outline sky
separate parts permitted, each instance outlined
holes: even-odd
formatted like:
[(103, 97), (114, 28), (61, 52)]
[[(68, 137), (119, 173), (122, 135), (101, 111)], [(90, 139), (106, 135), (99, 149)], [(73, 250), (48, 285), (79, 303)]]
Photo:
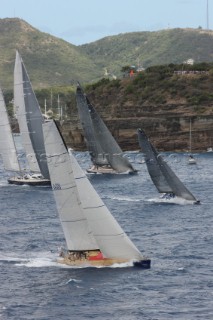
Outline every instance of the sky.
[[(1, 7), (0, 14), (0, 18), (12, 18), (17, 17), (24, 20), (34, 27), (42, 31), (63, 39), (75, 45), (79, 45), (93, 42), (107, 36), (116, 35), (129, 32), (154, 31), (171, 28), (196, 28), (201, 27), (206, 30), (207, 24), (212, 31), (213, 27), (213, 0), (78, 0), (0, 0)], [(208, 14), (208, 20), (207, 17), (207, 2), (209, 7)]]

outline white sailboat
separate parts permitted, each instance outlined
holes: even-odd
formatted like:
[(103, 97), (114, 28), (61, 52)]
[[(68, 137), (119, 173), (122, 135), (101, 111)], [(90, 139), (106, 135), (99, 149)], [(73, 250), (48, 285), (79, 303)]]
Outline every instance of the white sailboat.
[(69, 150), (69, 153), (57, 127), (55, 122), (51, 121), (43, 124), (44, 136), (46, 152), (52, 187), (56, 202), (59, 215), (67, 244), (67, 251), (61, 253), (60, 263), (75, 266), (112, 266), (113, 264), (132, 263), (132, 265), (139, 266), (143, 268), (150, 268), (150, 259), (143, 256), (125, 233), (104, 204)]
[(45, 155), (42, 126), (43, 118), (38, 102), (35, 95), (28, 75), (22, 59), (18, 51), (16, 51), (16, 56), (14, 72), (14, 105), (16, 110), (16, 114), (19, 126), (23, 148), (25, 152), (26, 156), (28, 171), (27, 173), (21, 176), (15, 176), (8, 179), (8, 182), (12, 184), (45, 185), (50, 185), (49, 174), (46, 162), (44, 159)]
[(9, 171), (20, 172), (21, 170), (20, 165), (18, 159), (17, 152), (12, 132), (10, 125), (5, 103), (1, 87), (0, 89), (0, 152), (5, 170)]
[(196, 164), (196, 161), (192, 154), (191, 155), (192, 149), (192, 129), (191, 124), (191, 120), (190, 118), (190, 122), (189, 135), (189, 150), (190, 154), (188, 160), (188, 164)]

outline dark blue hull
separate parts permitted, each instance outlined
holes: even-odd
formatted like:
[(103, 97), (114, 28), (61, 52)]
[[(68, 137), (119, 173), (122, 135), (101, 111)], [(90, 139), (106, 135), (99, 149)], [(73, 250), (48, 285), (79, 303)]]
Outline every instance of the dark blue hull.
[(136, 261), (134, 262), (134, 266), (137, 267), (139, 267), (145, 269), (150, 269), (151, 265), (151, 259), (142, 259), (144, 260)]

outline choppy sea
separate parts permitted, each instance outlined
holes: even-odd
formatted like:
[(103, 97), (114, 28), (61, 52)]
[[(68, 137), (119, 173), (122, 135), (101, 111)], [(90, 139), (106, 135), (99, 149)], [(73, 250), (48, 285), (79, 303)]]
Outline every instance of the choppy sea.
[[(196, 197), (201, 200), (201, 205), (167, 204), (157, 202), (158, 194), (147, 172), (146, 165), (141, 163), (141, 155), (134, 153), (127, 153), (128, 157), (139, 171), (137, 175), (90, 175), (89, 179), (114, 216), (138, 248), (152, 260), (151, 270), (143, 270), (129, 266), (105, 268), (72, 268), (57, 264), (58, 247), (66, 247), (52, 192), (49, 187), (12, 186), (7, 184), (7, 175), (0, 161), (0, 319), (7, 320), (43, 320), (56, 319), (65, 320), (69, 319), (134, 320), (138, 319), (149, 320), (197, 320), (213, 320), (213, 241), (212, 237), (213, 217), (213, 153), (196, 154), (197, 165), (188, 165), (186, 154), (163, 154), (179, 177)], [(89, 168), (90, 162), (88, 153), (77, 153), (76, 156), (83, 169)]]

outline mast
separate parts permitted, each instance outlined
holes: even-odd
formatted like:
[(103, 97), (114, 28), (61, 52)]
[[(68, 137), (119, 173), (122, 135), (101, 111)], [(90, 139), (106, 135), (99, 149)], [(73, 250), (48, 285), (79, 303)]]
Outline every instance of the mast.
[(206, 10), (207, 8), (206, 12), (207, 24), (207, 30), (209, 30), (209, 7), (208, 0), (207, 1), (207, 6)]
[(191, 154), (192, 148), (192, 140), (191, 127), (191, 119), (190, 117), (190, 121), (189, 134), (189, 150)]

